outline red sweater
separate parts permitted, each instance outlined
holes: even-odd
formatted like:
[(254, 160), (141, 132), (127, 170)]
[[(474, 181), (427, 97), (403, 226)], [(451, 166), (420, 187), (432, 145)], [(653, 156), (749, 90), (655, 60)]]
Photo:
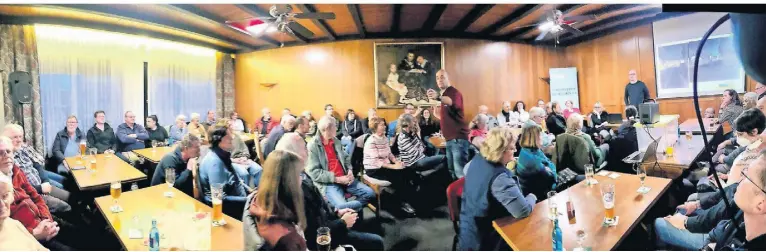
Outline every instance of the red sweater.
[(442, 134), (447, 141), (455, 139), (461, 139), (468, 140), (468, 135), (469, 131), (468, 126), (465, 120), (463, 101), (462, 94), (454, 87), (450, 86), (443, 92), (442, 96), (448, 96), (452, 101), (452, 105), (441, 104), (440, 116), (441, 114), (440, 123)]
[(22, 223), (31, 234), (32, 230), (44, 219), (52, 219), (51, 215), (48, 208), (43, 199), (28, 182), (24, 173), (20, 170), (18, 166), (14, 165), (12, 169), (13, 175), (12, 179), (14, 190), (14, 202), (10, 205), (11, 213), (10, 217)]
[[(270, 133), (272, 129), (280, 124), (280, 122), (272, 117), (270, 121), (266, 126), (266, 136)], [(260, 133), (262, 130), (264, 126), (263, 121), (262, 122), (263, 117), (260, 117), (255, 124), (255, 126), (256, 130)]]

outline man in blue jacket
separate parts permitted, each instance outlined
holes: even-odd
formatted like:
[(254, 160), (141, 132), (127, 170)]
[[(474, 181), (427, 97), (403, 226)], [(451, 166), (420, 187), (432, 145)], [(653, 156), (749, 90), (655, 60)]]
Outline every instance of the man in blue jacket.
[(123, 155), (128, 163), (135, 163), (138, 159), (137, 155), (131, 152), (133, 150), (146, 148), (144, 142), (149, 139), (149, 135), (143, 126), (135, 122), (135, 114), (131, 111), (127, 111), (124, 116), (125, 123), (119, 125), (116, 134), (118, 141), (118, 151), (123, 153)]

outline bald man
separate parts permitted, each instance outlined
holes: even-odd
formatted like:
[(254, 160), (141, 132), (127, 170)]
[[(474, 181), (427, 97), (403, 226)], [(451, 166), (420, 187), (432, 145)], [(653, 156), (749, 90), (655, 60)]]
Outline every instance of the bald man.
[(631, 105), (637, 108), (639, 107), (638, 105), (642, 103), (646, 100), (651, 99), (647, 86), (641, 81), (637, 80), (637, 74), (635, 70), (629, 70), (629, 83), (626, 85), (624, 95), (624, 101), (626, 106)]
[(454, 181), (464, 176), (463, 168), (468, 161), (470, 143), (468, 141), (468, 124), (465, 118), (464, 110), (463, 97), (461, 93), (454, 87), (451, 84), (446, 70), (442, 69), (436, 73), (437, 86), (440, 88), (440, 93), (430, 88), (427, 92), (429, 99), (441, 102), (440, 107), (440, 125), (442, 133), (446, 141), (446, 149), (449, 169)]
[(478, 111), (479, 109), (479, 114), (480, 114), (484, 115), (488, 117), (488, 123), (487, 121), (488, 129), (488, 130), (493, 128), (499, 126), (498, 121), (496, 118), (489, 113), (488, 112), (488, 107), (485, 105), (480, 105)]

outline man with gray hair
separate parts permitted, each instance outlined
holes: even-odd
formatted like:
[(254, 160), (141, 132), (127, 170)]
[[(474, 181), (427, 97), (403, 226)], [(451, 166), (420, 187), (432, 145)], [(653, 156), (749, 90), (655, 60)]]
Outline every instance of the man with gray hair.
[[(337, 133), (337, 122), (332, 116), (323, 116), (318, 123), (318, 134), (308, 143), (308, 159), (306, 163), (306, 171), (313, 181), (316, 186), (328, 201), (332, 205), (337, 209), (350, 208), (359, 213), (365, 205), (375, 197), (373, 190), (355, 179), (352, 173), (352, 169), (349, 158), (343, 150), (341, 143), (336, 139)], [(344, 196), (346, 192), (356, 197), (355, 200), (347, 202)]]
[(490, 130), (495, 127), (499, 126), (498, 120), (488, 112), (488, 107), (485, 105), (480, 105), (478, 111), (480, 112), (477, 114), (481, 114), (486, 116), (488, 120), (487, 123), (487, 130)]
[(186, 134), (178, 144), (174, 151), (169, 153), (162, 157), (156, 168), (151, 180), (151, 186), (164, 184), (166, 180), (166, 171), (173, 168), (175, 175), (174, 187), (194, 198), (193, 191), (193, 186), (192, 171), (195, 167), (197, 163), (197, 159), (200, 155), (201, 139), (195, 135), (191, 134)]
[(296, 120), (294, 116), (286, 115), (281, 118), (280, 125), (274, 128), (269, 134), (264, 146), (263, 151), (264, 157), (268, 157), (268, 156), (275, 148), (277, 144), (282, 137), (286, 132), (292, 132), (295, 127)]

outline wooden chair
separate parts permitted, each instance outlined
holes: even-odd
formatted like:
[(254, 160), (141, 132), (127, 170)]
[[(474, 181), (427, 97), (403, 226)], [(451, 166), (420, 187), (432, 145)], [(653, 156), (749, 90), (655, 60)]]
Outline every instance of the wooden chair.
[(202, 196), (200, 192), (201, 188), (200, 187), (198, 175), (199, 174), (200, 164), (202, 160), (209, 151), (209, 146), (205, 145), (204, 145), (200, 147), (200, 156), (198, 159), (197, 165), (192, 169), (193, 189), (193, 197), (198, 200), (202, 201)]
[[(374, 211), (377, 217), (380, 217), (380, 211), (382, 199), (382, 194), (387, 187), (391, 185), (390, 181), (381, 180), (370, 177), (365, 174), (365, 170), (363, 168), (359, 171), (360, 173), (361, 181), (366, 185), (370, 187), (374, 192), (376, 196), (376, 205), (368, 204), (367, 207)], [(370, 134), (365, 134), (355, 139), (355, 148), (353, 152), (351, 161), (353, 167), (361, 167), (362, 159), (362, 151), (366, 137)]]
[(262, 149), (262, 147), (259, 140), (260, 138), (260, 132), (256, 131), (257, 132), (253, 133), (254, 137), (254, 146), (258, 161), (259, 164), (263, 165), (265, 161), (265, 158)]
[(725, 121), (721, 123), (723, 131), (722, 131), (724, 135), (731, 133), (733, 131), (733, 127), (732, 126), (728, 121)]

